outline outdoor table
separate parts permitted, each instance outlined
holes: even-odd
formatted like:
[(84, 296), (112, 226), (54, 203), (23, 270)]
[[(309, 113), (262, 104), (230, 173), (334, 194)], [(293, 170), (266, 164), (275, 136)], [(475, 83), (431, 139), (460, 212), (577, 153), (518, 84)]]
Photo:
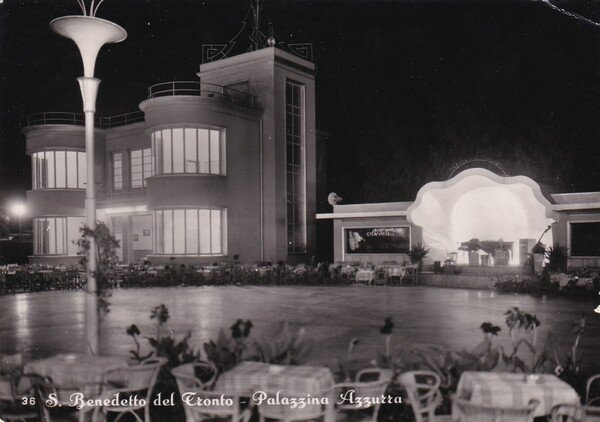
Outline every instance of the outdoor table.
[(387, 268), (388, 273), (388, 277), (397, 277), (402, 278), (405, 276), (406, 272), (406, 267), (396, 266), (391, 266)]
[(540, 378), (539, 382), (525, 382), (525, 374), (517, 373), (473, 372), (463, 372), (457, 387), (457, 396), (467, 399), (476, 404), (492, 405), (505, 407), (520, 406), (526, 406), (531, 399), (537, 399), (540, 403), (535, 410), (535, 417), (550, 415), (553, 407), (559, 404), (580, 404), (580, 399), (576, 391), (568, 384), (552, 374), (539, 374)]
[(83, 386), (83, 385), (102, 382), (106, 372), (119, 369), (126, 368), (128, 364), (127, 358), (116, 356), (100, 356), (69, 353), (67, 354), (59, 354), (55, 356), (26, 364), (24, 368), (24, 374), (36, 374), (45, 377), (50, 377), (56, 385), (71, 387)]
[[(305, 397), (309, 394), (313, 397), (327, 397), (331, 394), (327, 391), (335, 384), (333, 375), (330, 369), (326, 367), (272, 365), (259, 362), (243, 362), (232, 369), (224, 373), (219, 377), (215, 387), (215, 391), (221, 391), (226, 393), (252, 396), (256, 391), (275, 392), (279, 391), (297, 397)], [(333, 409), (334, 398), (330, 397), (327, 414), (326, 421), (335, 421), (335, 415)]]
[(356, 281), (358, 282), (363, 281), (369, 284), (373, 281), (374, 277), (374, 272), (371, 270), (361, 269), (356, 272)]

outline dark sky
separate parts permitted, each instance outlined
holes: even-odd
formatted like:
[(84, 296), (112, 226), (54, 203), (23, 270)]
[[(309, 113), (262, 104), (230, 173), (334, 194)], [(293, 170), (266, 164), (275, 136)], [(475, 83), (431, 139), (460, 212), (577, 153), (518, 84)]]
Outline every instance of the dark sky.
[[(271, 20), (278, 38), (286, 42), (313, 42), (316, 67), (318, 127), (333, 134), (327, 150), (327, 187), (344, 197), (345, 202), (411, 200), (422, 183), (447, 177), (452, 167), (463, 159), (482, 158), (500, 161), (509, 174), (525, 174), (560, 191), (600, 190), (600, 104), (599, 39), (600, 29), (559, 13), (540, 1), (337, 1), (281, 0), (263, 2), (263, 32)], [(116, 21), (130, 33), (125, 42), (102, 49), (95, 72), (102, 81), (98, 103), (98, 114), (108, 116), (136, 110), (148, 87), (156, 82), (196, 79), (203, 43), (225, 43), (239, 30), (250, 3), (245, 0), (106, 0), (97, 16)], [(20, 129), (29, 113), (44, 111), (80, 111), (81, 102), (75, 78), (82, 73), (79, 55), (72, 43), (52, 33), (47, 25), (54, 17), (79, 13), (75, 0), (4, 0), (0, 7), (0, 207), (30, 188), (30, 166)], [(600, 20), (600, 1), (555, 3), (592, 19)], [(247, 36), (237, 39), (241, 49), (249, 47)]]

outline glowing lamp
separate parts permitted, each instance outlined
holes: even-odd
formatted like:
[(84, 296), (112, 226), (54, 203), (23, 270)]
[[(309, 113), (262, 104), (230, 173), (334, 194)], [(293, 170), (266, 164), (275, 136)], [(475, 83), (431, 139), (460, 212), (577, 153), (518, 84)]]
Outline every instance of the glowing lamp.
[(12, 205), (11, 204), (10, 210), (12, 214), (17, 216), (19, 217), (23, 216), (26, 212), (26, 207), (21, 203), (16, 203)]
[(62, 36), (73, 40), (79, 49), (83, 62), (85, 77), (93, 77), (96, 59), (99, 51), (104, 44), (109, 43), (117, 43), (123, 41), (127, 36), (126, 31), (120, 26), (114, 23), (100, 18), (88, 16), (65, 16), (53, 20), (50, 24), (51, 29), (58, 34)]

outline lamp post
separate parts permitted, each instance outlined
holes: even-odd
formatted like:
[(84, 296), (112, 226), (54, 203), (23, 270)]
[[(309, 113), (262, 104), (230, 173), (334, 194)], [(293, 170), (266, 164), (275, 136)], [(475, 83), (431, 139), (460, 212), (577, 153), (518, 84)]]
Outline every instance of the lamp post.
[(18, 216), (19, 220), (19, 239), (23, 238), (22, 237), (22, 217), (25, 213), (26, 210), (24, 205), (21, 203), (16, 203), (11, 206), (11, 213), (14, 215)]
[[(94, 77), (95, 62), (99, 51), (104, 44), (122, 42), (127, 36), (126, 31), (115, 23), (95, 17), (97, 9), (93, 1), (88, 15), (81, 2), (84, 15), (76, 16), (66, 16), (55, 19), (50, 24), (51, 29), (56, 33), (74, 41), (79, 49), (83, 62), (84, 76), (77, 78), (80, 88), (83, 101), (83, 110), (85, 114), (85, 142), (87, 173), (87, 180), (85, 206), (87, 227), (94, 231), (96, 227), (96, 199), (94, 169), (94, 118), (97, 94), (100, 80)], [(96, 246), (93, 237), (88, 237), (89, 249), (87, 255), (86, 275), (87, 279), (87, 292), (85, 304), (85, 348), (87, 354), (99, 354), (99, 325), (98, 318), (96, 272), (97, 267), (96, 256)]]

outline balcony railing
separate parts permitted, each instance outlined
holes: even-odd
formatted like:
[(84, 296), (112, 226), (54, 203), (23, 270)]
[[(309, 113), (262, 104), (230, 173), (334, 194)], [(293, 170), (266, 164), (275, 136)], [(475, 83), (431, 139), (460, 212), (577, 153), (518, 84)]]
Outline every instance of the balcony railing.
[[(27, 126), (59, 124), (85, 126), (85, 114), (68, 112), (43, 112), (29, 115), (27, 121)], [(137, 111), (114, 116), (106, 117), (95, 116), (95, 128), (106, 129), (144, 121), (144, 113), (140, 111)]]
[(255, 96), (248, 93), (224, 86), (194, 81), (173, 81), (169, 82), (165, 82), (153, 85), (148, 88), (148, 99), (167, 96), (181, 96), (185, 95), (206, 97), (211, 98), (217, 98), (225, 102), (253, 108), (257, 103)]

